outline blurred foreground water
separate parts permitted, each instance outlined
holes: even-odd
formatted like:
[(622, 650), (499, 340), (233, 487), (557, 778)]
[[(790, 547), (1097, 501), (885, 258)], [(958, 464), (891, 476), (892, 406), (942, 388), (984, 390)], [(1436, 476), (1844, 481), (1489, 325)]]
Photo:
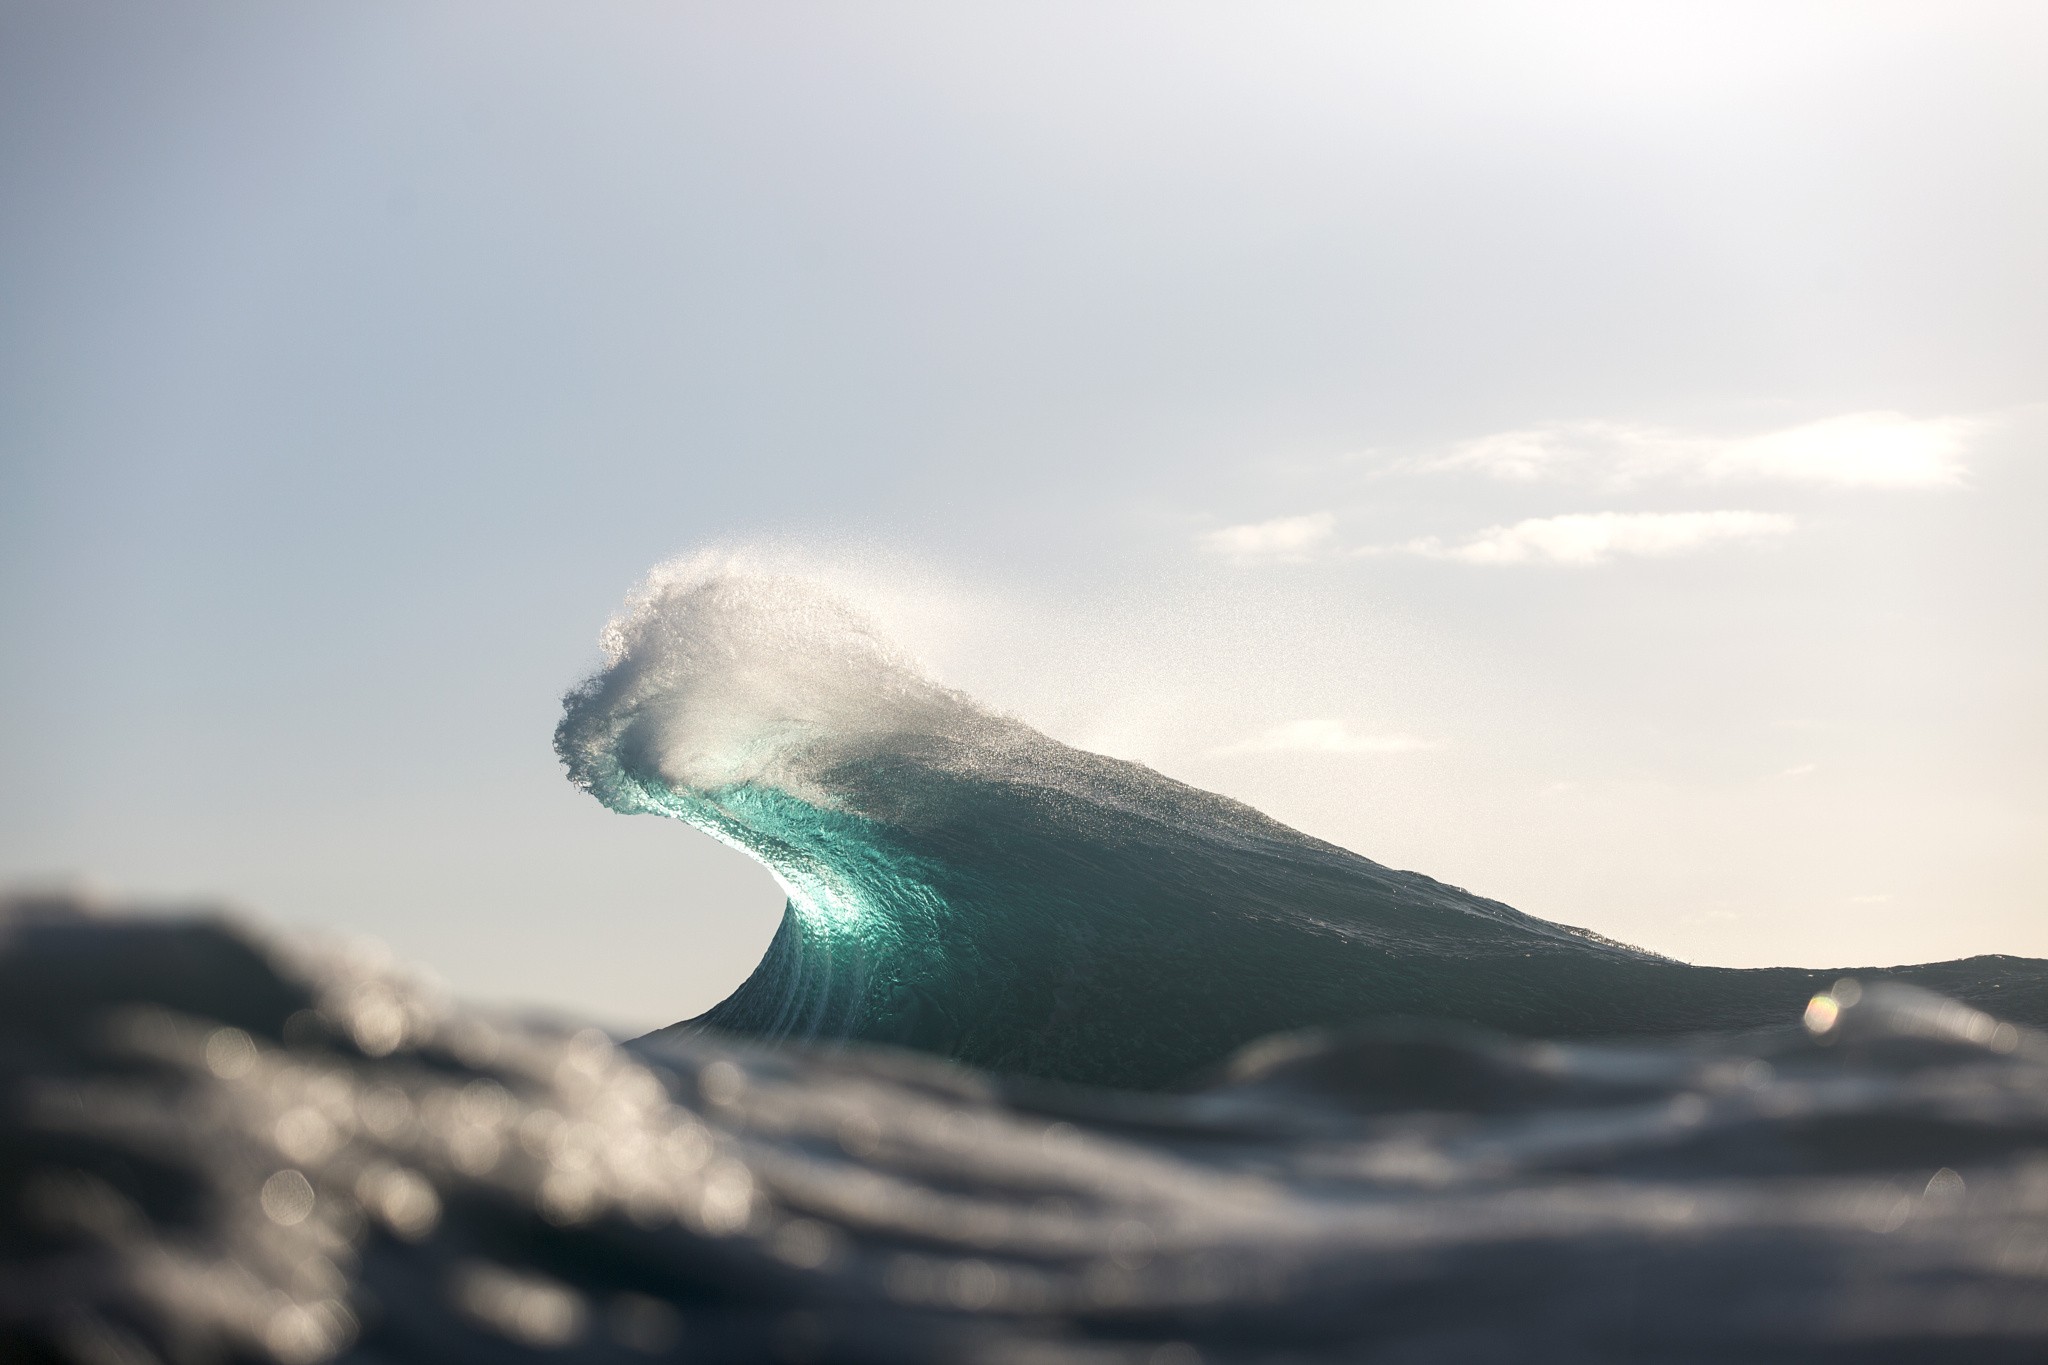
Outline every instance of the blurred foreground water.
[(311, 948), (222, 920), (94, 915), (63, 901), (15, 901), (0, 911), (0, 1360), (104, 1365), (200, 1362), (790, 1361), (807, 1362), (1769, 1361), (2048, 1360), (2048, 1038), (1907, 985), (1844, 981), (1775, 1030), (1630, 1047), (1524, 1041), (1422, 1025), (1273, 1038), (1241, 1052), (1206, 1089), (1173, 1095), (1089, 1091), (1005, 1080), (907, 1053), (684, 1036), (619, 1046), (596, 1030), (459, 1008), (372, 953)]

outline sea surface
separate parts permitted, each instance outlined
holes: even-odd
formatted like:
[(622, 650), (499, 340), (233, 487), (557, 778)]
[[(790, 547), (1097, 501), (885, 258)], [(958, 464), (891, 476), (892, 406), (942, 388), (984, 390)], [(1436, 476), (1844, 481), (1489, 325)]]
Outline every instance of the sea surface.
[(2038, 1361), (2048, 1357), (2048, 1037), (1906, 984), (1844, 980), (1774, 1026), (1718, 1038), (1596, 1043), (1531, 1040), (1418, 1021), (1284, 1035), (1240, 1051), (1202, 1087), (1167, 1093), (1098, 1089), (996, 1075), (913, 1052), (815, 1043), (768, 1044), (702, 1030), (621, 1044), (592, 1028), (462, 1009), (385, 962), (268, 938), (225, 920), (111, 916), (56, 902), (16, 902), (0, 937), (0, 1360), (95, 1365), (195, 1362), (805, 1361), (818, 1362), (1477, 1362)]
[(634, 1040), (554, 1016), (466, 1008), (376, 951), (317, 945), (216, 914), (27, 897), (0, 903), (0, 1361), (104, 1365), (463, 1365), (487, 1362), (1390, 1362), (2040, 1361), (2048, 1358), (2048, 962), (2001, 956), (1895, 969), (1741, 971), (1690, 966), (1378, 864), (1139, 766), (1066, 747), (927, 678), (854, 610), (812, 584), (699, 560), (655, 577), (607, 632), (608, 665), (568, 697), (556, 744), (573, 780), (616, 811), (676, 817), (760, 859), (789, 892), (785, 920), (759, 969), (710, 1013)]

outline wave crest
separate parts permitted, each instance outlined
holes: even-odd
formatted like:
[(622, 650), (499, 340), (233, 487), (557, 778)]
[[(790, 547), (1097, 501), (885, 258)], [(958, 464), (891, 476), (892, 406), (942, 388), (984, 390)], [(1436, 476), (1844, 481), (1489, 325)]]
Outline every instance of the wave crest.
[(833, 768), (905, 747), (961, 749), (1016, 735), (1022, 728), (936, 681), (881, 633), (871, 618), (814, 579), (765, 569), (742, 555), (706, 553), (656, 569), (601, 634), (607, 666), (569, 696), (556, 744), (575, 782), (600, 793), (621, 772), (678, 789), (709, 791), (742, 785), (774, 788), (815, 805), (838, 805), (846, 796), (826, 779)]

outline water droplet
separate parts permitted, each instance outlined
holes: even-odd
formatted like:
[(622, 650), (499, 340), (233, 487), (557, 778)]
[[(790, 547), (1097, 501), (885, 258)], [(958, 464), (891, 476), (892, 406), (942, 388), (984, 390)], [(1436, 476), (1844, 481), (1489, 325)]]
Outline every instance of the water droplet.
[(459, 1270), (451, 1283), (451, 1296), (458, 1307), (481, 1325), (517, 1343), (538, 1349), (560, 1349), (581, 1338), (588, 1315), (583, 1295), (568, 1286), (536, 1274), (517, 1272), (500, 1266), (478, 1263)]
[(288, 1168), (275, 1173), (263, 1184), (259, 1200), (266, 1215), (281, 1226), (292, 1226), (301, 1223), (312, 1213), (316, 1200), (315, 1192), (309, 1180), (299, 1170)]
[(397, 1236), (406, 1241), (419, 1241), (429, 1234), (438, 1223), (441, 1213), (440, 1200), (432, 1186), (420, 1175), (412, 1171), (380, 1162), (365, 1168), (356, 1182), (355, 1196)]
[(239, 1028), (223, 1027), (212, 1031), (205, 1044), (205, 1058), (208, 1069), (217, 1077), (224, 1080), (234, 1080), (246, 1075), (254, 1068), (257, 1060), (257, 1050), (250, 1036)]
[(720, 1060), (712, 1062), (703, 1068), (698, 1077), (698, 1090), (706, 1103), (716, 1107), (724, 1107), (735, 1102), (744, 1091), (746, 1083), (744, 1075), (736, 1065)]
[(286, 1112), (276, 1122), (273, 1135), (281, 1151), (291, 1159), (302, 1164), (313, 1164), (324, 1158), (339, 1144), (340, 1138), (333, 1126), (318, 1111), (306, 1106), (298, 1106)]

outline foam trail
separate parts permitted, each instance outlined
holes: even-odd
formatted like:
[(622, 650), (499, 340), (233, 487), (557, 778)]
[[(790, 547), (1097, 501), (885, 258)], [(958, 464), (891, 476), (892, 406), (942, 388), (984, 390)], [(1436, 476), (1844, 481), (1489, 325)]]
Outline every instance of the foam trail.
[[(1741, 1029), (1783, 1018), (1839, 972), (1696, 968), (1534, 917), (1415, 873), (1395, 871), (1144, 767), (1065, 746), (929, 677), (854, 607), (815, 579), (706, 554), (657, 571), (606, 631), (607, 666), (568, 696), (556, 744), (572, 779), (615, 810), (677, 817), (760, 860), (788, 892), (788, 911), (763, 963), (731, 997), (690, 1024), (767, 1037), (852, 1039), (914, 1047), (1007, 1072), (1131, 1087), (1181, 1084), (1247, 1041), (1281, 1030), (1401, 1015), (1563, 1038)], [(2048, 1018), (2048, 979), (2037, 962), (1980, 959), (1904, 970), (1903, 975), (2028, 1020)]]

